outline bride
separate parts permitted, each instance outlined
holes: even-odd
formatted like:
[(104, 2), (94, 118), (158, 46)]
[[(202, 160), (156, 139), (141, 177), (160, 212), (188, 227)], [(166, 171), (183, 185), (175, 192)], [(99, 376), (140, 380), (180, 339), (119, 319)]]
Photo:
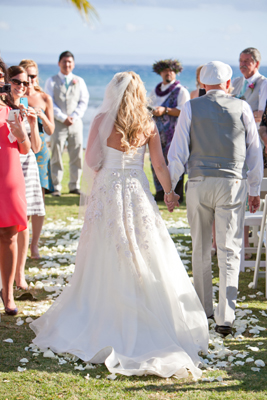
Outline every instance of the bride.
[(143, 169), (145, 149), (148, 143), (152, 163), (158, 178), (164, 189), (168, 202), (175, 202), (168, 170), (162, 153), (159, 135), (147, 108), (146, 91), (140, 78), (135, 72), (122, 72), (115, 75), (107, 87), (104, 100), (91, 126), (85, 157), (84, 178), (88, 187), (83, 189), (87, 195), (85, 199), (87, 206), (76, 259), (76, 268), (70, 283), (46, 313), (29, 325), (37, 335), (33, 342), (42, 349), (49, 348), (57, 353), (70, 353), (87, 362), (105, 364), (110, 372), (131, 375), (153, 374), (163, 377), (186, 377), (188, 369), (196, 380), (201, 376), (199, 352), (208, 349), (208, 327), (205, 313), (165, 226), (149, 188), (149, 184)]

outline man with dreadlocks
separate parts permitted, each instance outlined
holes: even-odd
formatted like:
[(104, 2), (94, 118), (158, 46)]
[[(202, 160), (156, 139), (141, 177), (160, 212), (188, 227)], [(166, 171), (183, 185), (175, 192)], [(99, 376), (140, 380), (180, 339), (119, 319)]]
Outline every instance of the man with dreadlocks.
[[(182, 65), (178, 60), (166, 59), (153, 63), (153, 71), (161, 76), (162, 82), (158, 84), (151, 94), (152, 105), (154, 118), (160, 135), (163, 152), (166, 161), (167, 163), (167, 155), (174, 133), (175, 128), (182, 106), (190, 99), (190, 95), (187, 89), (181, 85), (179, 81), (176, 80), (176, 74), (182, 72)], [(156, 189), (155, 201), (164, 201), (164, 191), (157, 178), (152, 167), (153, 178)], [(175, 188), (175, 192), (180, 195), (180, 201), (183, 201), (183, 175)]]

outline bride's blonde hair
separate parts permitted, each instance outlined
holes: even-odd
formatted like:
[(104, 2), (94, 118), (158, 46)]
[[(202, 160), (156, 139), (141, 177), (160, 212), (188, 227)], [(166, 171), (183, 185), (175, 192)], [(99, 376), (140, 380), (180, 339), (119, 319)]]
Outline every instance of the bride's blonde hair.
[(143, 83), (139, 75), (134, 72), (130, 71), (118, 74), (118, 81), (123, 80), (126, 76), (130, 74), (132, 78), (129, 83), (123, 95), (114, 125), (117, 133), (122, 135), (121, 144), (125, 152), (136, 151), (136, 148), (140, 146), (142, 140), (141, 133), (148, 139), (153, 133), (153, 129), (154, 125), (151, 112), (147, 108), (148, 104), (148, 100), (146, 96), (146, 91)]

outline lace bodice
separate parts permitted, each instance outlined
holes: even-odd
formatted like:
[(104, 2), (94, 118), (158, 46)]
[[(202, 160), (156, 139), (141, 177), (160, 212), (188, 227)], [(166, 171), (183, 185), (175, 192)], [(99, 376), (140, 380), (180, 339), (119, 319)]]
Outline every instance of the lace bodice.
[(103, 166), (103, 168), (114, 169), (139, 169), (143, 170), (145, 150), (146, 150), (146, 145), (142, 145), (144, 146), (138, 148), (135, 154), (132, 153), (128, 154), (110, 147), (107, 147), (106, 154)]

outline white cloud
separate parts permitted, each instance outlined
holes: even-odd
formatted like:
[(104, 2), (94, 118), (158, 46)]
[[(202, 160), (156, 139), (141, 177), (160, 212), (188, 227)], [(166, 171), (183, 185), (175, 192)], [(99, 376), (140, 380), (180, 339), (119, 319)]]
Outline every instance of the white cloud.
[(10, 28), (8, 23), (4, 21), (0, 21), (0, 30), (9, 30)]

